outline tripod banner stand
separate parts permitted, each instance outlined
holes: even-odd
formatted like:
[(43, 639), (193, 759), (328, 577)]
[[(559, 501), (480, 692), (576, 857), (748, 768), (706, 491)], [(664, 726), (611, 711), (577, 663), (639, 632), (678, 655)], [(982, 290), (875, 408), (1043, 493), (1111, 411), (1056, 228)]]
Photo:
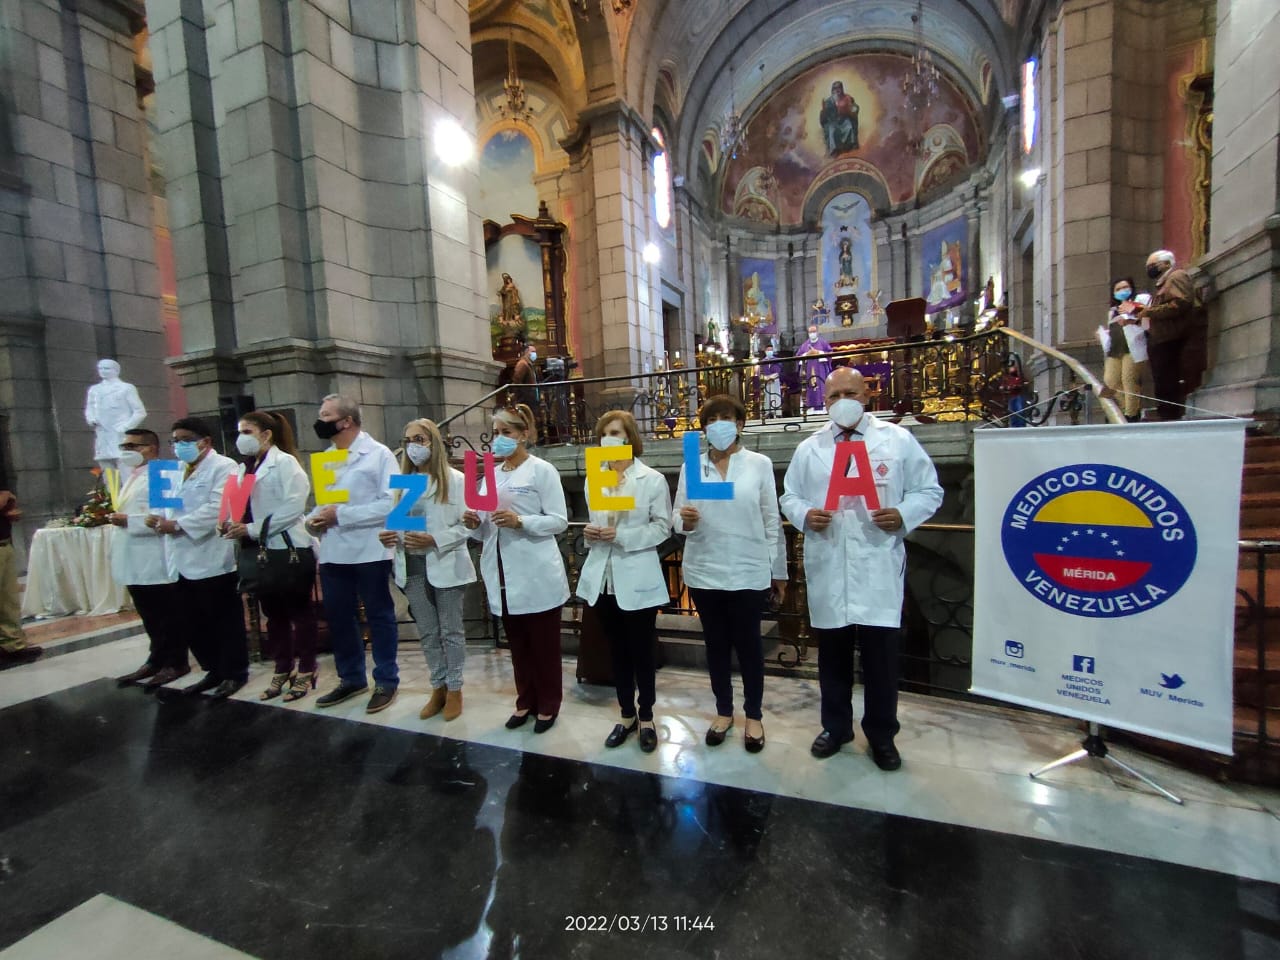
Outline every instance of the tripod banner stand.
[[(1232, 747), (1232, 654), (1244, 420), (1186, 422), (975, 431), (976, 551), (972, 693), (1230, 755)], [(1089, 729), (1098, 742), (1071, 758), (1106, 755), (1095, 727)]]

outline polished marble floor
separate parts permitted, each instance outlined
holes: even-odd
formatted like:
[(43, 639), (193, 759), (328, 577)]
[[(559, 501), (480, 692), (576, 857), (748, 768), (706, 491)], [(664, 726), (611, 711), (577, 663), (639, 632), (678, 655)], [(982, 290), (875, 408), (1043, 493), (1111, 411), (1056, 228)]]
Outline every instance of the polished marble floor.
[[(513, 691), (505, 653), (473, 651), (468, 660), (465, 715), (452, 723), (416, 719), (428, 685), (416, 650), (404, 646), (401, 697), (391, 709), (369, 718), (358, 701), (318, 712), (311, 697), (292, 705), (258, 703), (265, 666), (233, 703), (218, 704), (174, 693), (160, 698), (104, 680), (139, 663), (146, 643), (138, 637), (60, 656), (0, 675), (0, 949), (5, 960), (44, 957), (38, 946), (71, 939), (62, 955), (115, 955), (70, 930), (143, 930), (146, 924), (69, 922), (102, 897), (253, 957), (559, 957), (578, 956), (1027, 957), (1050, 951), (1076, 957), (1276, 957), (1280, 952), (1280, 805), (1276, 792), (1220, 785), (1131, 752), (1125, 756), (1187, 799), (1180, 808), (1107, 770), (1080, 763), (1032, 783), (1026, 771), (1072, 748), (1079, 736), (1070, 722), (1023, 712), (904, 696), (901, 772), (881, 774), (858, 744), (821, 763), (806, 753), (816, 729), (816, 687), (803, 681), (767, 679), (765, 752), (745, 754), (739, 729), (717, 750), (701, 745), (711, 700), (704, 676), (665, 668), (659, 675), (660, 750), (645, 756), (633, 741), (612, 752), (601, 743), (614, 719), (611, 690), (575, 684), (566, 663), (566, 702), (558, 724), (545, 735), (503, 729)], [(565, 930), (605, 917), (611, 931)]]

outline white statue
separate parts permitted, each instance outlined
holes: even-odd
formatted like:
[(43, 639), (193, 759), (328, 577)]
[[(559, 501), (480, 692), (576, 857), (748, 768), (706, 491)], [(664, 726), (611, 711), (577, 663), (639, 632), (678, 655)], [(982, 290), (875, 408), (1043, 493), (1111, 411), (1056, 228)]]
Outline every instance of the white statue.
[(101, 382), (90, 387), (87, 391), (85, 413), (86, 422), (95, 429), (95, 459), (102, 468), (118, 469), (119, 446), (123, 441), (124, 431), (139, 426), (147, 415), (135, 386), (120, 379), (121, 366), (114, 360), (103, 359), (98, 362), (97, 369)]

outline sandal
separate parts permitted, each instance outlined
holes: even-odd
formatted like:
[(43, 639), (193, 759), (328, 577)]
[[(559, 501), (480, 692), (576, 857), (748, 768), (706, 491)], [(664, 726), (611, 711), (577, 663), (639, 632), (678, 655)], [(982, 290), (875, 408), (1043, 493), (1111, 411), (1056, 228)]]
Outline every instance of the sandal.
[(298, 673), (292, 679), (289, 690), (284, 696), (284, 702), (291, 702), (305, 697), (309, 689), (313, 689), (317, 686), (318, 670), (307, 673)]
[(267, 689), (261, 693), (260, 700), (264, 701), (274, 699), (282, 695), (283, 687), (293, 679), (293, 674), (287, 671), (280, 673), (273, 673)]

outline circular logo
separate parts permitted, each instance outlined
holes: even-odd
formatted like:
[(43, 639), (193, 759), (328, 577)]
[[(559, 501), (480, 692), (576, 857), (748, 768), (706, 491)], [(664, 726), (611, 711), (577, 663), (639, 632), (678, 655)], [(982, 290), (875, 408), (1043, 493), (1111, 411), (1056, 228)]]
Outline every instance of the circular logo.
[(1105, 464), (1072, 464), (1043, 473), (1024, 485), (1010, 502), (1003, 516), (1001, 541), (1006, 562), (1021, 585), (1039, 601), (1070, 615), (1107, 618), (1130, 616), (1154, 608), (1176, 594), (1190, 576), (1196, 557), (1196, 535), (1191, 519), (1182, 504), (1163, 485), (1131, 469)]

